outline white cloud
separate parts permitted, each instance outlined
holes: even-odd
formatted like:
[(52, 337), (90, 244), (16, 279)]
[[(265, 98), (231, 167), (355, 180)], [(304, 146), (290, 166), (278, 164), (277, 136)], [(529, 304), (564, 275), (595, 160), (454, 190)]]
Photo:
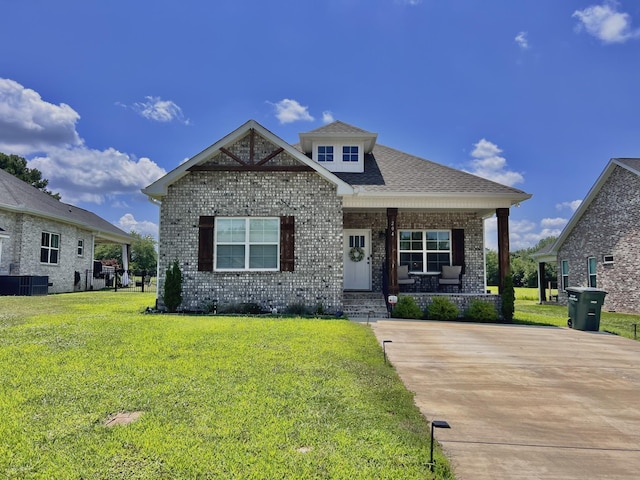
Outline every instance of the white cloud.
[(155, 121), (165, 123), (173, 121), (177, 121), (186, 125), (190, 124), (189, 119), (185, 118), (181, 108), (174, 102), (170, 100), (164, 100), (159, 97), (146, 96), (144, 102), (137, 102), (132, 107), (135, 111), (145, 118)]
[(110, 148), (102, 151), (90, 149), (83, 146), (69, 149), (57, 148), (50, 149), (46, 155), (35, 157), (28, 162), (29, 168), (36, 168), (43, 173), (43, 177), (49, 179), (49, 188), (61, 194), (63, 200), (68, 203), (72, 203), (80, 201), (100, 204), (119, 195), (140, 195), (140, 189), (148, 185), (166, 173), (166, 171), (148, 158), (137, 158)]
[(517, 172), (512, 171), (507, 169), (507, 160), (499, 155), (502, 151), (497, 145), (483, 138), (479, 142), (474, 145), (475, 147), (471, 154), (474, 159), (471, 163), (472, 169), (467, 172), (506, 185), (511, 186), (524, 181), (523, 175)]
[(328, 111), (324, 111), (322, 114), (322, 119), (323, 123), (328, 124), (334, 122), (335, 120), (333, 116), (332, 112)]
[(283, 124), (292, 123), (298, 121), (313, 121), (314, 117), (309, 114), (307, 106), (303, 106), (295, 100), (289, 99), (284, 99), (274, 104), (273, 104), (276, 110), (276, 116), (282, 125)]
[(2, 132), (0, 139), (0, 151), (8, 154), (27, 155), (33, 153), (45, 151), (49, 148), (57, 146), (62, 147), (80, 145), (82, 142), (74, 126), (81, 116), (68, 105), (62, 103), (57, 105), (44, 101), (38, 93), (31, 89), (26, 88), (13, 80), (0, 78), (0, 132)]
[(550, 229), (562, 229), (568, 223), (568, 219), (560, 217), (556, 217), (554, 218), (543, 218), (540, 223), (542, 227)]
[(559, 210), (569, 209), (571, 212), (575, 212), (579, 207), (583, 201), (580, 199), (576, 200), (563, 202), (556, 204), (556, 209)]
[(636, 38), (640, 37), (640, 29), (631, 30), (631, 18), (629, 14), (617, 11), (618, 2), (612, 1), (606, 1), (601, 5), (593, 5), (581, 10), (575, 10), (571, 17), (576, 17), (581, 22), (577, 26), (577, 31), (584, 29), (591, 35), (606, 43), (623, 43), (630, 39)]
[(151, 235), (157, 239), (158, 237), (158, 225), (152, 222), (148, 221), (140, 221), (136, 220), (133, 214), (127, 213), (120, 218), (117, 224), (117, 226), (126, 232), (134, 231), (142, 235)]
[[(558, 237), (567, 221), (566, 219), (556, 219), (544, 218), (539, 223), (529, 220), (509, 220), (509, 242), (511, 251), (526, 249), (533, 247), (541, 240), (552, 236)], [(497, 250), (497, 223), (496, 216), (485, 220), (485, 248), (493, 250)]]
[(525, 50), (529, 48), (528, 38), (527, 37), (528, 33), (523, 31), (520, 31), (514, 39), (521, 49)]

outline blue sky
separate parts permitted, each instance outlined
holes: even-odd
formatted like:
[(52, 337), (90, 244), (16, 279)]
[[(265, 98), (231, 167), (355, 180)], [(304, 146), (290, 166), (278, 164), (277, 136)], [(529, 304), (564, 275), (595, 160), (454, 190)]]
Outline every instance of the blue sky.
[[(0, 43), (0, 152), (24, 156), (50, 180), (50, 190), (62, 193), (62, 200), (92, 210), (127, 231), (157, 234), (158, 211), (139, 190), (252, 118), (286, 141), (298, 142), (297, 133), (314, 129), (335, 118), (378, 134), (378, 143), (511, 185), (534, 195), (511, 213), (511, 250), (534, 246), (541, 238), (559, 233), (611, 157), (640, 157), (640, 2), (633, 0), (275, 0), (158, 1), (152, 2), (68, 0), (0, 0), (4, 41)], [(495, 247), (494, 223), (489, 220), (487, 246)]]

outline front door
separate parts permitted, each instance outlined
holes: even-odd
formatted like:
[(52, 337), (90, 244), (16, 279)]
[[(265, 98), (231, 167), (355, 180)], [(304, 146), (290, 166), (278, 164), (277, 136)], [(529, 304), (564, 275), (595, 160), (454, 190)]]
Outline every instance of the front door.
[(344, 290), (371, 290), (371, 230), (344, 230), (344, 253), (343, 257), (344, 273)]

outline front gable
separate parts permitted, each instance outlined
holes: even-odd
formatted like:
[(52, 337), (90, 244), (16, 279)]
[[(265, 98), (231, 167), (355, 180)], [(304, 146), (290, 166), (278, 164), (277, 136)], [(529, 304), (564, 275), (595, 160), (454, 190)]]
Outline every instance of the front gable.
[(251, 120), (242, 126), (187, 161), (143, 190), (149, 197), (157, 201), (166, 196), (169, 186), (173, 184), (191, 172), (213, 172), (217, 171), (236, 172), (315, 172), (328, 181), (336, 186), (338, 194), (347, 194), (353, 192), (351, 186), (323, 167), (314, 162), (302, 153), (267, 130), (255, 121)]

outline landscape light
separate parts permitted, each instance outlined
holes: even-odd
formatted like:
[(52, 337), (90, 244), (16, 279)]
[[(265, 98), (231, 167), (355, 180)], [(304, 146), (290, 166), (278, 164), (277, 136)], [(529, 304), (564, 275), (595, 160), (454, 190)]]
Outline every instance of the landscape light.
[(450, 425), (445, 421), (441, 420), (433, 420), (431, 423), (431, 433), (430, 456), (430, 461), (429, 463), (430, 467), (430, 471), (433, 472), (434, 468), (433, 450), (434, 440), (434, 428), (440, 428), (451, 429)]
[(383, 340), (382, 345), (383, 343), (383, 353), (385, 364), (387, 363), (386, 348), (386, 344), (388, 343), (392, 343), (392, 341), (390, 340)]

